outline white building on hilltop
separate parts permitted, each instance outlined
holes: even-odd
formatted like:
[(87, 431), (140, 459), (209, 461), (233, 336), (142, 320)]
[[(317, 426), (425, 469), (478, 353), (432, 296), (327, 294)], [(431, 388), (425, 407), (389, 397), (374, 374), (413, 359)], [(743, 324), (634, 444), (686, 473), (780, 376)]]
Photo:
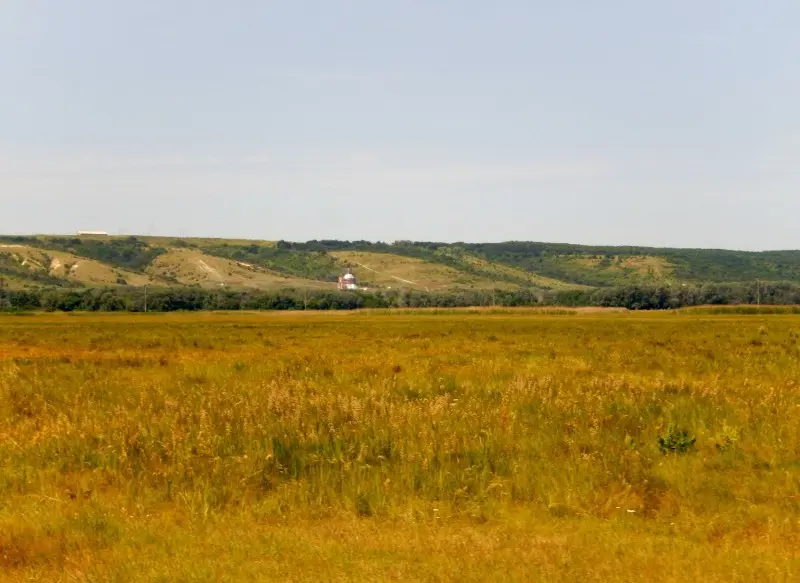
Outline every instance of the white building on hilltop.
[(338, 278), (337, 288), (340, 290), (354, 290), (358, 289), (356, 279), (349, 266), (346, 273)]

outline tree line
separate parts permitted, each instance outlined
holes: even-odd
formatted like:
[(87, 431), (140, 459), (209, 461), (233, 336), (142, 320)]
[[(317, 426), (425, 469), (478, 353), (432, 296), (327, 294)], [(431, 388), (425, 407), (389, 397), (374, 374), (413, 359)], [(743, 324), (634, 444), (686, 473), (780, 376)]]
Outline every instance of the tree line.
[(174, 288), (150, 289), (146, 294), (143, 288), (119, 287), (76, 289), (56, 289), (0, 290), (0, 311), (99, 311), (156, 312), (222, 310), (350, 310), (366, 308), (413, 308), (432, 307), (441, 308), (491, 306), (513, 307), (517, 306), (618, 307), (634, 310), (658, 310), (705, 305), (745, 305), (749, 304), (800, 305), (800, 285), (791, 283), (762, 283), (736, 284), (719, 284), (656, 286), (633, 285), (613, 288), (562, 290), (558, 291), (516, 290), (470, 290), (439, 292), (424, 292), (412, 290), (399, 290), (346, 292), (322, 290), (308, 291), (293, 289), (278, 291), (211, 290), (197, 288)]
[(100, 311), (155, 312), (225, 310), (350, 310), (365, 308), (419, 307), (463, 307), (496, 305), (505, 306), (528, 306), (541, 304), (539, 296), (530, 291), (467, 291), (434, 293), (394, 290), (375, 292), (355, 292), (291, 289), (279, 291), (209, 290), (198, 288), (150, 288), (146, 294), (143, 288), (110, 287), (85, 289), (58, 289), (0, 290), (0, 311)]
[(545, 299), (555, 305), (576, 307), (583, 306), (612, 307), (621, 307), (633, 310), (656, 310), (707, 305), (800, 305), (800, 285), (788, 282), (750, 283), (737, 283), (683, 284), (652, 286), (634, 285), (606, 288), (564, 290), (551, 295)]

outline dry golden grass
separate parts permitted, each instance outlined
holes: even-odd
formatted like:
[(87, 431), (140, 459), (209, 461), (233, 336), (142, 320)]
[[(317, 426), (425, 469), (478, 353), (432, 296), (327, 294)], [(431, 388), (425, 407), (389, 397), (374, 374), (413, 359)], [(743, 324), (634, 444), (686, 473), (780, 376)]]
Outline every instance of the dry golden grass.
[(624, 268), (630, 269), (641, 276), (646, 276), (660, 279), (671, 276), (675, 267), (662, 257), (644, 256), (639, 257), (635, 256), (633, 257), (627, 257), (622, 260), (621, 265)]
[(301, 314), (38, 315), (0, 318), (0, 581), (512, 580), (671, 581), (796, 580), (800, 574), (800, 350), (800, 317), (789, 315), (644, 314), (552, 311), (464, 311), (455, 313), (407, 312)]
[(631, 276), (640, 279), (652, 279), (661, 280), (668, 279), (673, 276), (674, 266), (664, 258), (653, 256), (619, 256), (604, 258), (593, 256), (564, 256), (571, 263), (582, 267), (613, 274), (619, 274), (626, 272)]

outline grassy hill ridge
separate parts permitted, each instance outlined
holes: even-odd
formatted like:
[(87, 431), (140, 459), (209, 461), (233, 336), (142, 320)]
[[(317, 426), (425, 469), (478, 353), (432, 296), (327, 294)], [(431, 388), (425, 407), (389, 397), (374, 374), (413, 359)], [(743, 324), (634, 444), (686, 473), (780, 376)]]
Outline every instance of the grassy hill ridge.
[(303, 242), (201, 238), (62, 236), (0, 236), (0, 275), (9, 287), (79, 287), (105, 285), (137, 285), (186, 286), (270, 289), (295, 287), (332, 288), (345, 267), (353, 267), (360, 281), (374, 288), (403, 287), (423, 290), (484, 289), (529, 289), (550, 290), (612, 287), (631, 284), (654, 284), (783, 281), (800, 283), (800, 250), (754, 252), (711, 249), (689, 249), (628, 246), (599, 246), (513, 241), (498, 243), (385, 242), (318, 240)]

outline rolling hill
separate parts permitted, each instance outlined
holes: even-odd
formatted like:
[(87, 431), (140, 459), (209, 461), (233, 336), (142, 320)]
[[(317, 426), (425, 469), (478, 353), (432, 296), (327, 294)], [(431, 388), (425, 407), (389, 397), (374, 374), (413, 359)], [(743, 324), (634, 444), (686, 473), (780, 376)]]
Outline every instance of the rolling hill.
[(507, 288), (514, 286), (503, 280), (496, 281), (488, 277), (459, 270), (448, 265), (422, 259), (395, 254), (364, 251), (332, 251), (328, 253), (342, 264), (350, 266), (357, 279), (364, 285), (390, 288), (395, 287), (407, 287), (435, 291), (457, 287), (478, 289)]
[(214, 288), (222, 286), (238, 288), (267, 289), (277, 289), (293, 287), (334, 288), (332, 283), (290, 276), (256, 265), (207, 254), (195, 249), (188, 248), (171, 248), (156, 258), (146, 269), (146, 273), (155, 279), (169, 282), (174, 285), (198, 285), (205, 288)]
[(374, 289), (411, 289), (425, 291), (481, 290), (576, 290), (638, 284), (725, 283), (756, 281), (782, 281), (800, 283), (800, 251), (751, 252), (720, 250), (588, 246), (529, 242), (482, 243), (446, 243), (401, 241), (390, 244), (361, 241), (311, 241), (302, 243), (201, 238), (62, 236), (0, 236), (0, 277), (8, 288), (140, 286), (220, 288), (265, 290), (288, 289), (335, 289), (337, 277), (349, 266), (363, 287)]
[(81, 286), (104, 285), (129, 285), (138, 286), (155, 283), (147, 275), (65, 251), (38, 248), (30, 245), (12, 244), (0, 244), (0, 268), (5, 267), (15, 272), (15, 280), (30, 280), (58, 285), (63, 281), (70, 285)]

